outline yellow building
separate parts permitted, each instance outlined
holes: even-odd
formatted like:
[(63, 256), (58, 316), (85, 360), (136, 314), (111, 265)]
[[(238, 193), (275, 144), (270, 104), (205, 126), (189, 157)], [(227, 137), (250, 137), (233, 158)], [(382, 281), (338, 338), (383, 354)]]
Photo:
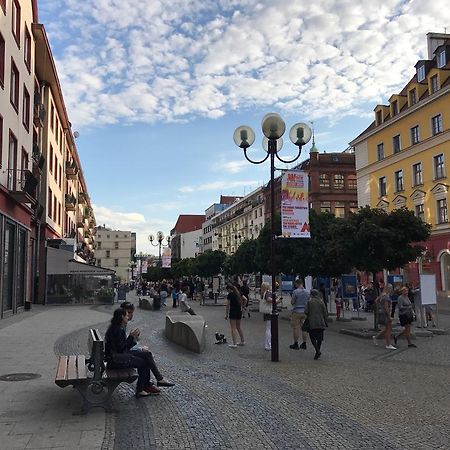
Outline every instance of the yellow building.
[(375, 120), (364, 132), (351, 142), (355, 149), (358, 193), (358, 205), (376, 207), (389, 211), (405, 206), (414, 211), (416, 215), (432, 225), (432, 236), (426, 244), (427, 251), (417, 264), (412, 263), (404, 270), (408, 280), (413, 282), (417, 281), (419, 273), (436, 273), (438, 290), (450, 291), (450, 226), (448, 216), (448, 196), (450, 181), (450, 34), (429, 33), (427, 37), (428, 49), (428, 60), (419, 60), (415, 66), (416, 72), (414, 76), (398, 94), (391, 95), (388, 105), (378, 105), (375, 109)]

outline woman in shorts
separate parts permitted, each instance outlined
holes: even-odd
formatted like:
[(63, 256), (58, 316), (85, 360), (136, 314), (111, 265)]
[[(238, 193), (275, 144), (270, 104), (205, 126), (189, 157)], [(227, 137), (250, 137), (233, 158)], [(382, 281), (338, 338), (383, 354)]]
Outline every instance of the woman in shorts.
[[(242, 299), (239, 290), (235, 286), (231, 284), (227, 284), (226, 288), (228, 292), (227, 299), (226, 311), (226, 315), (225, 320), (229, 319), (231, 329), (232, 343), (228, 345), (231, 348), (235, 348), (239, 345), (241, 346), (245, 345), (244, 335), (241, 329), (242, 307)], [(240, 338), (240, 343), (237, 343), (237, 334)]]
[(377, 301), (378, 311), (378, 324), (384, 326), (384, 327), (377, 335), (372, 337), (373, 340), (376, 346), (377, 344), (377, 339), (384, 338), (385, 344), (385, 348), (389, 350), (397, 350), (391, 343), (392, 322), (391, 315), (392, 302), (391, 297), (393, 289), (391, 284), (387, 284), (384, 288), (380, 297)]
[(416, 345), (412, 343), (411, 338), (411, 327), (414, 317), (413, 306), (408, 296), (408, 287), (403, 287), (399, 296), (397, 305), (399, 313), (399, 317), (400, 325), (404, 328), (401, 332), (394, 336), (395, 345), (397, 345), (397, 341), (400, 336), (404, 335), (408, 343), (408, 348), (416, 348)]

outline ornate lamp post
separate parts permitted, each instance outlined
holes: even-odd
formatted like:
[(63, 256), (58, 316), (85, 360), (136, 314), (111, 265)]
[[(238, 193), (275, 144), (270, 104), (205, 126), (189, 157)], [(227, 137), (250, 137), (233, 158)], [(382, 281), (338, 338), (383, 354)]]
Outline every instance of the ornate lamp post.
[[(166, 238), (164, 236), (163, 232), (159, 231), (158, 230), (156, 237), (157, 244), (152, 243), (155, 239), (153, 235), (151, 233), (148, 237), (149, 240), (152, 246), (157, 247), (159, 247), (159, 256), (158, 263), (160, 268), (162, 266), (161, 259), (161, 248), (170, 246), (171, 239), (169, 235)], [(163, 244), (164, 237), (165, 238), (166, 240), (167, 244)]]
[(282, 137), (286, 128), (285, 122), (277, 113), (269, 113), (262, 119), (262, 131), (265, 137), (263, 139), (263, 147), (267, 154), (263, 159), (256, 161), (248, 157), (247, 150), (254, 143), (255, 137), (254, 131), (249, 126), (241, 126), (236, 129), (233, 136), (234, 141), (237, 146), (243, 150), (245, 158), (252, 164), (263, 164), (270, 156), (270, 179), (271, 205), (270, 209), (271, 225), (270, 256), (270, 262), (272, 282), (272, 304), (271, 327), (271, 360), (275, 362), (279, 361), (278, 324), (278, 316), (275, 292), (276, 291), (275, 276), (276, 277), (274, 239), (275, 241), (275, 218), (274, 211), (275, 207), (274, 194), (275, 157), (283, 163), (288, 164), (295, 162), (301, 155), (302, 146), (308, 142), (311, 138), (312, 133), (310, 127), (304, 123), (298, 123), (293, 126), (289, 132), (289, 136), (293, 144), (298, 147), (298, 154), (293, 159), (285, 160), (278, 155), (278, 151), (282, 148), (283, 142)]

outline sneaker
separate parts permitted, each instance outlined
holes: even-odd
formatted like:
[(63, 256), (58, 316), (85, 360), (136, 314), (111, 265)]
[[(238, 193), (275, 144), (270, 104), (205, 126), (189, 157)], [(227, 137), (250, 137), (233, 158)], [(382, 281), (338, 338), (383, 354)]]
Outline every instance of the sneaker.
[(387, 346), (384, 347), (387, 349), (392, 350), (396, 350), (397, 348), (391, 345)]
[(164, 379), (157, 382), (157, 384), (158, 387), (171, 387), (175, 386), (175, 383), (168, 381)]
[(151, 394), (146, 392), (145, 390), (144, 390), (140, 392), (136, 392), (136, 397), (138, 398), (150, 396)]
[(145, 387), (143, 392), (144, 392), (148, 395), (159, 395), (161, 392), (161, 390), (157, 387), (154, 385), (150, 385), (146, 387)]
[(301, 349), (306, 350), (307, 348), (306, 343), (304, 342), (298, 347)]
[(416, 345), (412, 343), (413, 344), (409, 344), (408, 347), (411, 348), (417, 348), (417, 346)]
[(372, 339), (375, 346), (378, 346), (378, 342), (377, 341), (376, 336), (372, 336)]
[(245, 346), (245, 342), (239, 342), (241, 343), (237, 343), (237, 346)]
[(321, 352), (316, 352), (315, 357), (314, 355), (314, 360), (318, 360), (320, 358), (321, 354)]
[(237, 344), (229, 344), (229, 346), (228, 344), (229, 348), (237, 348)]
[(265, 347), (266, 352), (267, 351), (271, 351), (271, 347)]
[(291, 349), (293, 349), (298, 350), (299, 348), (299, 346), (297, 342), (296, 342), (288, 347)]

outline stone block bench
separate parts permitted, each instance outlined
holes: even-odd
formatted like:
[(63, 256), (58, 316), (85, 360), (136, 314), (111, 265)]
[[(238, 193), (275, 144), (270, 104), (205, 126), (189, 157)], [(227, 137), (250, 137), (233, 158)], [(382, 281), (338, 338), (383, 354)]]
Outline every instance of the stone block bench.
[(171, 311), (166, 313), (165, 336), (171, 341), (193, 352), (200, 353), (204, 351), (206, 343), (205, 330), (205, 321), (203, 317), (198, 315), (193, 316), (186, 312)]

